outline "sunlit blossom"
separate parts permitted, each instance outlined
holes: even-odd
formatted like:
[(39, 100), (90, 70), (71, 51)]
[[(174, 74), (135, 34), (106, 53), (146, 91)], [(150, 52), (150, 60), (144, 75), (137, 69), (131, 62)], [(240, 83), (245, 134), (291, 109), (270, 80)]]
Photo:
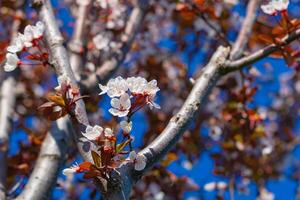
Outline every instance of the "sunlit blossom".
[(144, 155), (140, 154), (138, 154), (134, 151), (131, 151), (129, 155), (129, 160), (134, 162), (134, 166), (135, 170), (139, 171), (143, 170), (146, 166), (147, 159)]
[(9, 72), (15, 70), (20, 63), (20, 59), (18, 57), (15, 53), (7, 53), (6, 56), (6, 62), (4, 66), (4, 70), (7, 72)]
[(265, 14), (271, 15), (275, 15), (279, 12), (287, 10), (289, 4), (289, 0), (271, 0), (268, 4), (262, 5), (261, 4), (261, 8)]
[(77, 163), (68, 168), (65, 168), (62, 173), (63, 173), (63, 175), (67, 176), (72, 174), (80, 172), (81, 170), (78, 164)]
[(103, 132), (103, 128), (101, 126), (95, 125), (96, 126), (91, 127), (93, 126), (87, 126), (85, 132), (86, 133), (82, 133), (83, 135), (83, 136), (92, 141), (96, 140), (101, 137), (101, 136)]
[(111, 104), (112, 108), (109, 109), (109, 111), (112, 115), (120, 117), (122, 117), (126, 116), (129, 112), (131, 105), (131, 103), (129, 95), (126, 93), (125, 93), (118, 99), (119, 98), (115, 98), (111, 99)]
[(98, 95), (101, 95), (107, 93), (108, 96), (112, 98), (114, 97), (118, 97), (125, 93), (128, 89), (128, 86), (126, 80), (125, 80), (120, 76), (119, 76), (114, 79), (110, 79), (106, 86), (99, 84), (99, 88), (101, 89), (101, 93)]
[(132, 121), (129, 122), (125, 121), (121, 121), (120, 124), (120, 128), (126, 133), (130, 133), (132, 129)]

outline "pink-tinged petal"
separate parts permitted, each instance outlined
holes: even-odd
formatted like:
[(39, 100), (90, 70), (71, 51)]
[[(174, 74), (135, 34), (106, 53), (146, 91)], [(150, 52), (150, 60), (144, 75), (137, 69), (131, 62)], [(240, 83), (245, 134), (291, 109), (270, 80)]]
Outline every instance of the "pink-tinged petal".
[(123, 109), (127, 110), (130, 109), (131, 105), (130, 98), (128, 94), (126, 93), (124, 94), (120, 97), (120, 103)]
[(129, 110), (121, 111), (117, 109), (113, 108), (110, 108), (109, 111), (112, 115), (120, 117), (124, 117), (128, 115), (127, 114), (129, 113)]
[(4, 66), (4, 70), (7, 72), (13, 71), (18, 65), (20, 61), (20, 60), (16, 54), (11, 53), (7, 53), (6, 56), (6, 62)]
[(273, 15), (277, 13), (277, 12), (273, 5), (271, 4), (267, 4), (265, 5), (261, 5), (261, 8), (264, 13), (269, 15)]
[(116, 98), (112, 98), (114, 99), (111, 99), (111, 106), (114, 108), (120, 109), (120, 100)]
[(99, 133), (100, 135), (103, 131), (103, 128), (100, 126), (97, 125), (93, 127), (93, 131), (95, 131)]
[(105, 132), (105, 137), (110, 137), (114, 136), (113, 133), (112, 129), (109, 128), (105, 128), (104, 134)]
[(129, 122), (125, 121), (121, 121), (120, 124), (121, 129), (125, 132), (127, 133), (131, 132), (132, 128), (132, 121)]
[(108, 87), (103, 85), (99, 84), (99, 88), (101, 89), (101, 93), (100, 91), (99, 95), (103, 95), (103, 94), (107, 93), (108, 89)]

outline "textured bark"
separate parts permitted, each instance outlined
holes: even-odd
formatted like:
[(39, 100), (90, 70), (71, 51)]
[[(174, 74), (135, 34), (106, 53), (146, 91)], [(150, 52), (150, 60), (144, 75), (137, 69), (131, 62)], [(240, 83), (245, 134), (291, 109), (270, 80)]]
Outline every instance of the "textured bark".
[[(45, 36), (48, 45), (50, 49), (51, 59), (51, 63), (55, 68), (56, 72), (58, 76), (64, 74), (68, 76), (72, 82), (73, 86), (77, 86), (77, 83), (70, 65), (69, 58), (66, 49), (63, 45), (63, 38), (58, 28), (54, 14), (52, 6), (49, 0), (45, 0), (42, 5), (39, 14), (41, 19), (45, 24)], [(84, 160), (88, 161), (92, 161), (91, 155), (88, 150), (93, 147), (93, 144), (85, 138), (81, 133), (85, 131), (85, 127), (89, 124), (84, 103), (81, 99), (76, 103), (76, 107), (80, 109), (81, 113), (81, 123), (76, 120), (72, 120), (73, 124), (75, 128), (75, 136), (78, 149)], [(88, 149), (86, 148), (88, 145)]]

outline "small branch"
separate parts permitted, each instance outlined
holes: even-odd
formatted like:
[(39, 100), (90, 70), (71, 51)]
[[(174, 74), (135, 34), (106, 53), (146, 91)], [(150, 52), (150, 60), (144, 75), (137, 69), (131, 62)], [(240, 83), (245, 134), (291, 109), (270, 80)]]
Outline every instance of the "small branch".
[(77, 17), (76, 21), (73, 35), (71, 40), (68, 45), (70, 53), (70, 63), (75, 76), (76, 80), (80, 80), (80, 73), (81, 75), (83, 65), (82, 60), (83, 54), (82, 56), (83, 49), (86, 44), (87, 39), (86, 38), (87, 28), (88, 28), (87, 24), (87, 19), (89, 12), (91, 6), (92, 0), (89, 0), (85, 1), (77, 1), (79, 4)]
[(278, 45), (272, 44), (262, 49), (255, 52), (248, 56), (246, 56), (242, 58), (235, 61), (227, 61), (227, 63), (223, 66), (225, 66), (222, 71), (224, 72), (222, 73), (227, 73), (238, 70), (246, 66), (248, 66), (263, 58), (268, 56), (274, 52), (283, 48), (281, 47), (289, 44), (300, 37), (300, 28), (290, 34), (284, 37), (281, 42), (281, 45)]
[(122, 41), (122, 45), (121, 49), (113, 53), (112, 57), (104, 62), (101, 67), (97, 69), (95, 74), (93, 74), (86, 79), (82, 78), (83, 87), (90, 88), (94, 88), (99, 85), (94, 83), (103, 83), (107, 81), (118, 69), (125, 59), (127, 54), (130, 50), (130, 49), (135, 37), (139, 30), (142, 24), (146, 14), (149, 4), (149, 0), (138, 0), (132, 12), (126, 25), (124, 33), (121, 37)]
[(252, 28), (254, 23), (256, 19), (256, 15), (259, 5), (259, 1), (257, 0), (250, 0), (247, 7), (247, 11), (246, 16), (243, 23), (240, 31), (236, 41), (235, 42), (232, 49), (230, 57), (231, 60), (234, 60), (242, 56), (247, 44), (252, 32)]
[[(15, 77), (15, 73), (6, 73), (1, 85), (1, 91), (0, 108), (1, 112), (0, 119), (0, 199), (5, 199), (6, 197), (5, 192), (6, 194), (7, 159), (6, 161), (8, 146), (9, 134), (12, 128), (12, 118), (14, 111), (16, 96), (15, 88), (17, 83)], [(16, 17), (12, 25), (12, 29), (11, 33), (12, 35), (11, 44), (12, 44), (18, 33), (21, 22), (20, 18)], [(23, 12), (19, 10), (15, 14), (22, 16)]]
[(212, 57), (210, 61), (207, 66), (203, 69), (203, 73), (197, 80), (192, 90), (184, 104), (178, 113), (172, 118), (167, 126), (161, 134), (150, 144), (140, 152), (146, 156), (148, 161), (146, 168), (150, 168), (168, 152), (177, 142), (181, 137), (188, 124), (195, 115), (204, 104), (207, 96), (208, 96), (213, 88), (220, 77), (219, 69), (222, 68), (226, 60), (229, 55), (229, 48), (219, 47)]
[(72, 135), (73, 131), (69, 119), (66, 117), (60, 119), (53, 123), (51, 129), (44, 140), (36, 163), (33, 171), (30, 176), (29, 180), (21, 194), (15, 200), (35, 200), (50, 199), (51, 195), (51, 188), (55, 185), (58, 174), (61, 167), (65, 161), (68, 147), (69, 146), (67, 141), (70, 141), (69, 137)]
[[(40, 18), (45, 24), (45, 37), (51, 53), (51, 63), (55, 68), (56, 72), (58, 76), (64, 74), (69, 77), (73, 85), (77, 87), (77, 83), (70, 65), (69, 58), (66, 50), (63, 44), (63, 38), (58, 28), (51, 4), (49, 0), (44, 0), (39, 12)], [(89, 124), (84, 103), (82, 99), (76, 102), (76, 107), (81, 110), (81, 123), (76, 120), (72, 120), (76, 132), (75, 136), (78, 149), (84, 160), (88, 161), (92, 161), (91, 155), (86, 148), (88, 144), (89, 148), (94, 145), (86, 139), (82, 134), (83, 131), (85, 131), (85, 127)]]

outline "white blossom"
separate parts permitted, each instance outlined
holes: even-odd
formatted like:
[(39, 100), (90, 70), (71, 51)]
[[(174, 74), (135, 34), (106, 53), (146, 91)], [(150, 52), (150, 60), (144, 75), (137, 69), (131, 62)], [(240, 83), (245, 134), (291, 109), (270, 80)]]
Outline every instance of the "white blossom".
[(146, 100), (151, 109), (154, 107), (160, 109), (160, 106), (154, 102), (154, 97), (155, 99), (156, 93), (160, 90), (157, 86), (157, 81), (155, 80), (153, 80), (149, 82), (146, 81), (146, 79), (139, 77), (131, 77), (126, 79), (130, 92), (134, 95), (141, 95), (146, 96)]
[(114, 136), (113, 133), (112, 129), (108, 128), (105, 128), (104, 133), (106, 138), (107, 137), (113, 137)]
[(86, 133), (82, 133), (84, 137), (85, 137), (89, 140), (94, 141), (92, 140), (97, 140), (100, 136), (101, 138), (101, 136), (103, 132), (103, 128), (101, 126), (95, 125), (94, 127), (90, 126), (87, 126), (85, 132)]
[(225, 190), (227, 188), (228, 184), (226, 182), (222, 181), (218, 182), (217, 183), (217, 188), (220, 190)]
[(20, 60), (17, 55), (18, 54), (12, 53), (7, 53), (6, 56), (6, 62), (4, 66), (4, 70), (7, 72), (9, 72), (15, 70), (18, 65), (19, 65), (20, 61)]
[(38, 21), (35, 26), (32, 26), (32, 31), (34, 40), (35, 39), (40, 39), (42, 37), (45, 30), (45, 26), (43, 22), (39, 21)]
[(216, 188), (216, 182), (208, 182), (210, 183), (206, 183), (204, 186), (204, 190), (209, 192), (215, 190)]
[(210, 192), (217, 189), (220, 190), (224, 190), (226, 189), (228, 184), (227, 183), (223, 181), (218, 181), (220, 182), (210, 182), (205, 184), (204, 186), (204, 190), (208, 191), (209, 192)]
[(264, 188), (260, 190), (260, 194), (257, 199), (258, 200), (274, 200), (275, 198), (274, 194), (268, 191), (268, 190)]
[(5, 72), (6, 71), (13, 71), (18, 65), (20, 61), (20, 60), (17, 55), (17, 53), (21, 52), (24, 48), (24, 47), (28, 48), (33, 46), (33, 43), (32, 43), (34, 39), (39, 39), (42, 35), (44, 31), (44, 24), (41, 22), (37, 22), (36, 26), (32, 26), (30, 25), (26, 26), (24, 30), (24, 34), (18, 33), (18, 35), (13, 42), (13, 44), (7, 47), (7, 52), (6, 57), (7, 61), (4, 67)]
[(126, 81), (128, 85), (128, 87), (131, 93), (134, 93), (139, 94), (143, 93), (144, 87), (147, 83), (147, 80), (141, 77), (129, 77), (131, 78), (127, 78)]
[(7, 51), (11, 53), (17, 53), (23, 50), (24, 46), (24, 45), (21, 39), (17, 37), (13, 42), (13, 44), (7, 47)]
[(120, 117), (122, 117), (126, 116), (129, 112), (131, 105), (129, 94), (125, 93), (118, 99), (119, 98), (115, 98), (111, 99), (111, 104), (112, 108), (109, 109), (109, 111), (112, 115)]
[(120, 128), (126, 133), (130, 133), (132, 129), (132, 121), (129, 122), (125, 121), (121, 121), (120, 124)]
[(71, 82), (70, 78), (65, 74), (63, 74), (58, 77), (58, 82), (59, 86), (56, 87), (55, 90), (60, 91), (66, 91), (69, 86), (70, 86)]
[(210, 137), (215, 141), (219, 141), (221, 139), (222, 135), (222, 129), (218, 126), (213, 126), (210, 131), (209, 134)]
[(261, 8), (264, 13), (269, 15), (273, 15), (277, 12), (273, 5), (269, 3), (270, 4), (262, 5), (261, 4)]
[(114, 79), (110, 79), (106, 86), (99, 84), (99, 88), (101, 89), (101, 93), (98, 95), (101, 95), (107, 93), (108, 96), (112, 98), (114, 97), (118, 97), (125, 93), (128, 89), (128, 86), (126, 80), (125, 80), (120, 76), (119, 76)]
[(271, 0), (268, 4), (262, 5), (261, 8), (265, 14), (272, 15), (278, 14), (276, 13), (279, 12), (287, 10), (289, 4), (289, 0)]
[(154, 102), (154, 97), (155, 99), (156, 93), (160, 90), (157, 86), (157, 81), (155, 80), (150, 81), (148, 84), (146, 84), (144, 89), (144, 93), (147, 94), (147, 102), (150, 107), (150, 109), (155, 108), (160, 109), (160, 106)]
[(144, 169), (146, 165), (147, 159), (144, 155), (140, 154), (138, 154), (134, 151), (131, 151), (129, 155), (129, 160), (134, 162), (134, 166), (135, 170), (140, 171)]
[(79, 168), (78, 164), (75, 164), (71, 166), (72, 167), (66, 168), (64, 169), (62, 173), (63, 173), (63, 175), (67, 176), (75, 173), (79, 171), (80, 170), (80, 166)]

